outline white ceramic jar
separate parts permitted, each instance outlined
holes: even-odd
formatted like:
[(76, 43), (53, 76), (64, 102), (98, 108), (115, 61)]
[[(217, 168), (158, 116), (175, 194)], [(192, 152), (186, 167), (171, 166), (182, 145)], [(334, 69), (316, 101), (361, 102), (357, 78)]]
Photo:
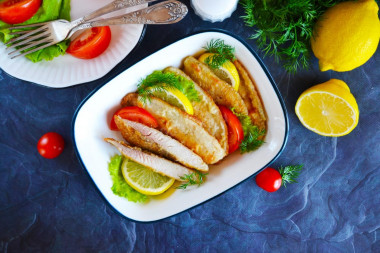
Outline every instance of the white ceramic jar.
[(238, 2), (238, 0), (191, 0), (191, 5), (197, 15), (199, 16), (204, 20), (214, 22), (220, 22), (227, 18), (231, 16), (231, 15), (236, 9)]

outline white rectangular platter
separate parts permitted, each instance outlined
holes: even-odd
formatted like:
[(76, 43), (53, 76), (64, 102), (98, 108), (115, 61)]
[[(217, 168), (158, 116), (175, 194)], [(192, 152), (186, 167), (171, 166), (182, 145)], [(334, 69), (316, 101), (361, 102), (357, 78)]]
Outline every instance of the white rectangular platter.
[[(219, 31), (209, 31), (195, 34), (180, 40), (160, 50), (137, 63), (88, 96), (78, 108), (73, 120), (73, 135), (75, 146), (79, 159), (96, 186), (109, 204), (122, 215), (135, 221), (146, 222), (159, 220), (179, 213), (204, 202), (230, 189), (261, 170), (274, 160), (281, 152), (285, 145), (287, 139), (288, 123), (286, 111), (281, 97), (271, 77), (261, 61), (245, 42), (235, 36)], [(161, 70), (168, 66), (181, 67), (182, 60), (187, 56), (199, 53), (202, 49), (211, 39), (223, 39), (225, 43), (234, 47), (236, 56), (244, 65), (256, 83), (264, 104), (268, 118), (268, 129), (265, 142), (258, 150), (242, 155), (238, 152), (228, 156), (217, 165), (210, 166), (210, 170), (206, 183), (199, 187), (195, 187), (188, 190), (177, 190), (165, 198), (153, 198), (145, 204), (136, 204), (114, 194), (111, 189), (112, 182), (108, 169), (108, 163), (113, 155), (118, 154), (117, 150), (112, 146), (104, 141), (103, 138), (110, 137), (122, 140), (120, 133), (109, 130), (108, 124), (113, 114), (120, 106), (120, 101), (125, 94), (135, 91), (137, 83), (155, 70)]]

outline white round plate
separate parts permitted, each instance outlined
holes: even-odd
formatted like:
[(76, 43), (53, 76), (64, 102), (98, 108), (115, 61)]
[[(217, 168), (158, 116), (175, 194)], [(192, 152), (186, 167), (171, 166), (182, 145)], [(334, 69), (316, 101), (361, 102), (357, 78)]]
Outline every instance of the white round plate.
[[(111, 206), (118, 212), (128, 218), (136, 221), (147, 222), (159, 220), (184, 211), (211, 199), (228, 190), (257, 173), (277, 158), (285, 146), (288, 132), (288, 121), (285, 107), (280, 94), (272, 78), (257, 55), (249, 48), (247, 44), (232, 34), (218, 31), (211, 31), (207, 32), (200, 32), (180, 40), (158, 51), (137, 63), (88, 96), (78, 108), (74, 116), (72, 129), (75, 148), (79, 159), (100, 192)], [(112, 181), (108, 169), (108, 163), (112, 155), (120, 154), (114, 147), (104, 141), (105, 136), (121, 140), (121, 134), (115, 131), (111, 131), (108, 126), (114, 111), (119, 108), (119, 103), (125, 94), (136, 90), (138, 81), (145, 77), (155, 70), (163, 69), (169, 66), (180, 67), (183, 59), (187, 56), (197, 54), (211, 39), (222, 39), (229, 45), (235, 47), (235, 55), (246, 68), (257, 85), (266, 110), (268, 121), (268, 129), (264, 144), (256, 151), (241, 155), (237, 152), (230, 155), (216, 165), (211, 165), (207, 181), (201, 187), (197, 187), (187, 190), (177, 190), (165, 198), (151, 198), (149, 202), (144, 204), (136, 204), (114, 194), (111, 189)]]
[[(63, 88), (95, 80), (105, 75), (128, 55), (133, 49), (139, 41), (144, 27), (143, 25), (121, 25), (121, 26), (111, 26), (112, 37), (110, 46), (103, 54), (96, 58), (89, 60), (84, 60), (75, 58), (68, 54), (54, 58), (52, 61), (45, 61), (33, 63), (24, 57), (19, 57), (15, 59), (10, 59), (5, 50), (6, 46), (0, 42), (0, 67), (9, 74), (17, 78), (53, 88)], [(71, 0), (71, 16), (72, 20), (79, 18), (105, 5), (112, 1), (96, 0)], [(139, 9), (148, 5), (144, 5), (117, 12), (116, 14), (124, 13)]]

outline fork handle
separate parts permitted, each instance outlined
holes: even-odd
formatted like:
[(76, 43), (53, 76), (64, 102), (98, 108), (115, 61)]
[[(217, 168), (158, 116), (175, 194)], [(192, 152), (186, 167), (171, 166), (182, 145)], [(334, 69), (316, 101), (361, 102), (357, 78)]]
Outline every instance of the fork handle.
[(72, 21), (72, 24), (75, 26), (89, 21), (93, 19), (112, 12), (122, 9), (126, 8), (156, 1), (157, 0), (116, 0), (95, 11), (91, 13), (86, 15), (83, 17), (76, 20)]
[(101, 20), (91, 21), (87, 23), (80, 24), (72, 30), (71, 35), (76, 31), (88, 28), (100, 26), (116, 25), (127, 24), (170, 24), (178, 22), (184, 17), (185, 17), (188, 11), (187, 7), (182, 3), (178, 1), (174, 0), (169, 0), (148, 7), (131, 13), (111, 18)]

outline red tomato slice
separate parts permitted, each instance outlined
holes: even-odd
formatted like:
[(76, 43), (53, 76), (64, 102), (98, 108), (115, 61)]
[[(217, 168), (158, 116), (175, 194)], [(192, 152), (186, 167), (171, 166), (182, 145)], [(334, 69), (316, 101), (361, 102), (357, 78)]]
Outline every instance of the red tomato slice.
[(42, 0), (6, 0), (0, 2), (0, 20), (1, 20), (6, 23), (11, 24), (16, 24), (24, 22), (31, 18), (37, 11), (39, 8), (42, 2)]
[(269, 167), (260, 172), (256, 177), (256, 182), (258, 186), (265, 190), (269, 192), (273, 192), (278, 190), (281, 186), (282, 182), (282, 177), (280, 173), (275, 169)]
[(242, 126), (237, 116), (230, 110), (227, 107), (220, 105), (219, 108), (221, 112), (223, 117), (226, 122), (228, 130), (228, 135), (229, 153), (231, 153), (237, 150), (244, 138), (244, 134)]
[(65, 146), (63, 137), (57, 133), (53, 132), (49, 132), (45, 134), (39, 139), (37, 146), (38, 151), (42, 157), (50, 159), (57, 157), (61, 154)]
[(66, 52), (78, 58), (85, 59), (91, 59), (96, 57), (103, 53), (108, 47), (110, 43), (111, 39), (111, 31), (108, 25), (103, 27), (97, 27), (91, 28), (86, 30), (71, 42)]
[(117, 115), (121, 117), (122, 118), (140, 123), (148, 126), (153, 128), (157, 128), (158, 126), (157, 120), (147, 111), (144, 109), (140, 108), (136, 106), (128, 106), (130, 107), (126, 107), (122, 108), (116, 112), (115, 113), (112, 118), (110, 124), (110, 129), (113, 130), (118, 130), (118, 129), (114, 120), (114, 116)]

